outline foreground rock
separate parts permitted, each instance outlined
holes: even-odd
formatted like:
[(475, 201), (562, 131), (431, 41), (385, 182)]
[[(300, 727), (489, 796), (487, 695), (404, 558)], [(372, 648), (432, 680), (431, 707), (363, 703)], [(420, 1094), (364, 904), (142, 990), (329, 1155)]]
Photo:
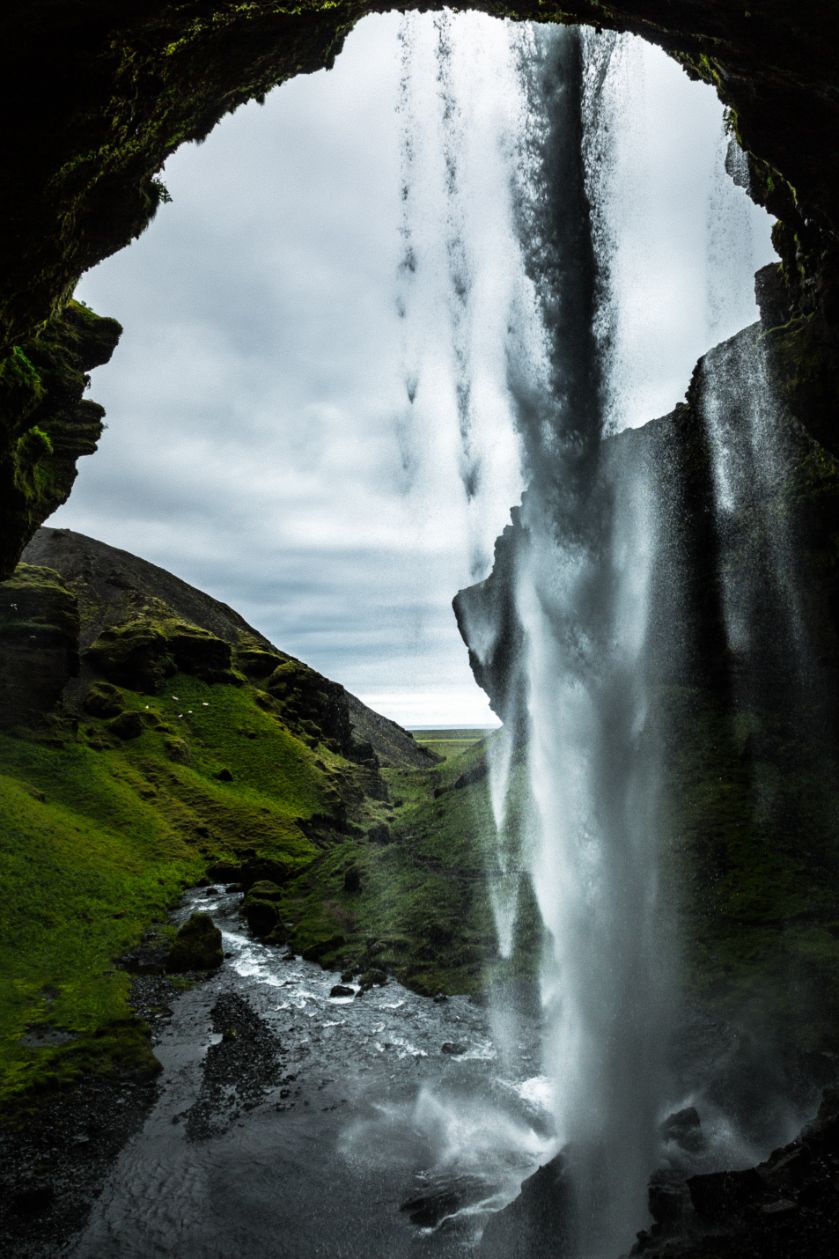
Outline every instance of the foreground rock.
[(696, 1176), (671, 1186), (665, 1195), (656, 1187), (651, 1191), (650, 1206), (656, 1222), (649, 1231), (641, 1234), (632, 1254), (647, 1259), (785, 1259), (831, 1259), (836, 1253), (837, 1222), (839, 1218), (839, 1090), (826, 1092), (818, 1116), (795, 1141), (779, 1149), (755, 1168)]
[(194, 970), (201, 971), (209, 971), (217, 969), (223, 964), (223, 953), (221, 932), (214, 924), (211, 917), (203, 913), (194, 913), (182, 926), (178, 932), (167, 961), (166, 968), (170, 973), (181, 973)]
[(573, 1197), (565, 1159), (559, 1154), (522, 1183), (520, 1195), (507, 1206), (489, 1218), (478, 1251), (479, 1259), (565, 1259), (574, 1256), (573, 1240), (575, 1229)]

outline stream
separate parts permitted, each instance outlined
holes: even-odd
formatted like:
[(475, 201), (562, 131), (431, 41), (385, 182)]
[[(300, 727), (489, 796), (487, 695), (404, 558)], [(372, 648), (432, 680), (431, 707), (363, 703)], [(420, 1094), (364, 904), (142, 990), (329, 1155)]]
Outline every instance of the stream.
[(553, 1153), (545, 1082), (538, 1074), (535, 1030), (519, 1023), (518, 1040), (501, 1051), (492, 1036), (487, 1012), (464, 996), (430, 1001), (392, 981), (353, 997), (330, 997), (341, 976), (252, 940), (238, 912), (241, 895), (213, 888), (188, 892), (174, 918), (179, 922), (198, 910), (209, 913), (222, 931), (226, 963), (212, 978), (176, 998), (155, 1049), (163, 1067), (158, 1100), (139, 1133), (124, 1147), (84, 1228), (66, 1251), (74, 1259), (219, 1259), (266, 1256), (272, 1259), (394, 1259), (399, 1256), (458, 1256), (472, 1254), (487, 1212), (513, 1199), (522, 1180)]

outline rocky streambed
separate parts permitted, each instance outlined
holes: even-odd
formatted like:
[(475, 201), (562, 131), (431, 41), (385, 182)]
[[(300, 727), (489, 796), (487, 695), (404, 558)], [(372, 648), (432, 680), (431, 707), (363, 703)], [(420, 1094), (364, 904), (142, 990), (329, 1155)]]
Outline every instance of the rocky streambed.
[(218, 888), (190, 892), (176, 916), (182, 921), (196, 911), (209, 913), (222, 930), (226, 962), (216, 976), (169, 1001), (171, 1015), (160, 1021), (155, 1052), (164, 1067), (155, 1102), (142, 1125), (118, 1155), (86, 1223), (62, 1248), (42, 1252), (82, 1259), (153, 1259), (176, 1254), (188, 1259), (240, 1259), (242, 1255), (298, 1258), (371, 1259), (418, 1255), (455, 1256), (471, 1253), (487, 1212), (514, 1197), (523, 1178), (552, 1153), (544, 1083), (535, 1073), (533, 1029), (521, 1025), (513, 1042), (492, 1034), (486, 1010), (461, 996), (432, 1002), (391, 981), (362, 991), (356, 983), (251, 939), (237, 911), (242, 897)]
[[(429, 1001), (390, 981), (368, 987), (252, 939), (240, 915), (241, 894), (215, 888), (190, 891), (175, 916), (182, 924), (196, 912), (210, 914), (223, 933), (224, 964), (212, 977), (184, 992), (157, 975), (138, 979), (134, 1003), (154, 1027), (160, 1081), (90, 1080), (62, 1097), (0, 1151), (8, 1220), (1, 1242), (10, 1259), (256, 1259), (396, 1259), (564, 1255), (563, 1166), (551, 1128), (549, 1083), (538, 1074), (538, 1031), (519, 1014), (507, 1023), (462, 996)], [(839, 1215), (839, 1101), (826, 1099), (818, 1122), (756, 1169), (723, 1171), (751, 1161), (725, 1144), (726, 1119), (703, 1125), (692, 1107), (670, 1117), (661, 1128), (666, 1169), (651, 1181), (652, 1228), (641, 1234), (633, 1254), (707, 1259), (707, 1255), (821, 1259), (833, 1254), (834, 1221)], [(504, 1207), (483, 1236), (489, 1214)]]

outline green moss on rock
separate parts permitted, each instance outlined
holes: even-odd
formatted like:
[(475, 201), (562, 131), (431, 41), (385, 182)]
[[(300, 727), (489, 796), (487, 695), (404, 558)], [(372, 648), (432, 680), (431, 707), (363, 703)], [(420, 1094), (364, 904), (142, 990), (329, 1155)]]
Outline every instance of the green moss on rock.
[(99, 317), (77, 302), (70, 302), (61, 313), (36, 331), (29, 341), (0, 352), (0, 445), (6, 452), (0, 459), (0, 573), (10, 574), (29, 535), (67, 498), (76, 475), (76, 459), (94, 452), (102, 429), (103, 408), (82, 396), (89, 382), (88, 371), (109, 359), (122, 330), (115, 321)]
[(82, 707), (85, 712), (93, 716), (109, 718), (118, 716), (124, 709), (124, 701), (121, 691), (115, 686), (106, 682), (98, 681), (91, 684), (84, 696), (82, 702)]
[(195, 912), (178, 930), (166, 963), (166, 969), (171, 973), (181, 973), (189, 971), (211, 971), (219, 968), (223, 963), (222, 932), (217, 928), (208, 914)]

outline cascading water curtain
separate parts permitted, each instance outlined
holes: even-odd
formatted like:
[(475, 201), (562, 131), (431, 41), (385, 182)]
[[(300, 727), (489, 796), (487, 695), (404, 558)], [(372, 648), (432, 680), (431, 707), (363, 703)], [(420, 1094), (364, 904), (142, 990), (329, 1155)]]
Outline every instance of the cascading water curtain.
[(521, 265), (509, 176), (511, 151), (520, 127), (521, 100), (506, 26), (472, 14), (467, 28), (445, 11), (426, 21), (415, 13), (404, 16), (399, 29), (400, 76), (397, 106), (400, 119), (401, 244), (394, 303), (401, 326), (405, 406), (397, 424), (405, 479), (414, 478), (430, 446), (443, 447), (457, 468), (468, 515), (468, 570), (474, 580), (487, 575), (495, 539), (522, 487), (520, 456), (505, 381), (504, 367), (509, 326), (526, 324), (534, 301)]
[[(717, 271), (727, 266), (724, 233), (706, 277), (706, 190), (720, 172), (719, 105), (705, 96), (690, 159), (682, 159), (683, 201), (673, 195), (672, 133), (661, 125), (660, 97), (686, 87), (685, 76), (637, 41), (565, 28), (518, 26), (442, 13), (429, 20), (407, 15), (400, 28), (401, 256), (394, 303), (401, 322), (405, 408), (398, 425), (406, 479), (414, 476), (421, 444), (431, 439), (452, 452), (470, 515), (470, 572), (479, 583), (488, 575), (496, 507), (523, 498), (496, 550), (494, 575), (481, 596), (460, 601), (459, 614), (479, 669), (504, 656), (492, 697), (506, 727), (490, 751), (490, 789), (497, 839), (489, 879), (501, 957), (511, 956), (521, 878), (530, 879), (546, 934), (540, 978), (544, 1037), (543, 1072), (551, 1078), (556, 1145), (564, 1149), (575, 1205), (573, 1254), (602, 1259), (625, 1250), (646, 1215), (646, 1186), (657, 1157), (657, 1130), (667, 1098), (665, 1060), (673, 998), (674, 929), (659, 884), (661, 833), (661, 728), (652, 707), (656, 678), (648, 634), (653, 569), (663, 579), (652, 476), (636, 446), (613, 439), (624, 427), (649, 420), (676, 402), (709, 335), (754, 308), (749, 286), (726, 308)], [(671, 249), (677, 223), (685, 259), (657, 254)], [(658, 360), (668, 336), (664, 380)], [(695, 255), (703, 277), (697, 293)]]
[(591, 44), (578, 31), (538, 34), (527, 68), (531, 96), (540, 101), (545, 121), (538, 182), (530, 191), (526, 212), (531, 250), (527, 260), (539, 293), (549, 360), (549, 390), (518, 411), (529, 477), (523, 508), (514, 600), (522, 635), (522, 674), (528, 714), (526, 748), (531, 800), (530, 863), (534, 888), (547, 935), (542, 968), (545, 1063), (555, 1082), (554, 1108), (558, 1142), (568, 1147), (567, 1165), (576, 1204), (576, 1253), (595, 1256), (619, 1253), (643, 1217), (647, 1179), (656, 1159), (656, 1126), (663, 1099), (663, 1062), (671, 993), (661, 942), (667, 937), (658, 890), (658, 753), (648, 720), (648, 662), (646, 658), (649, 576), (656, 531), (643, 466), (607, 455), (604, 437), (612, 428), (609, 402), (616, 386), (603, 351), (613, 342), (617, 318), (610, 287), (611, 238), (604, 206), (592, 201), (608, 144), (600, 113), (613, 42)]
[[(413, 477), (430, 442), (446, 448), (458, 469), (469, 521), (469, 572), (474, 581), (488, 576), (494, 541), (522, 488), (521, 449), (516, 430), (515, 403), (507, 384), (508, 358), (533, 377), (544, 339), (534, 285), (525, 268), (516, 209), (521, 138), (533, 123), (520, 72), (520, 28), (473, 14), (457, 19), (445, 11), (428, 20), (411, 13), (402, 19), (399, 31), (400, 74), (398, 107), (401, 123), (401, 256), (397, 275), (395, 307), (401, 323), (405, 409), (397, 424), (406, 479)], [(490, 889), (501, 955), (509, 956), (520, 872), (518, 848), (509, 840), (506, 743), (495, 744), (491, 793), (498, 840)]]

